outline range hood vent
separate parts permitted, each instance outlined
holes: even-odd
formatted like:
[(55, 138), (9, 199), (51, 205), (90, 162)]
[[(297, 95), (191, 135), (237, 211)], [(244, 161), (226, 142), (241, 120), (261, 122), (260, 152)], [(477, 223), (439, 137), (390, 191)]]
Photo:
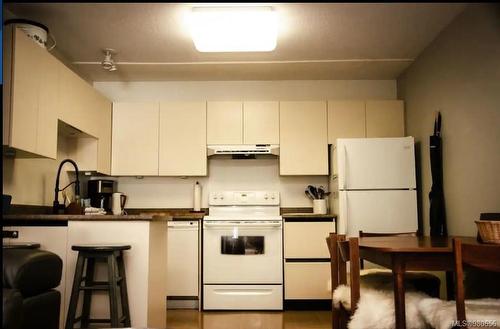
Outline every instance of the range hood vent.
[(256, 155), (279, 155), (279, 145), (269, 144), (256, 144), (252, 145), (208, 145), (208, 156), (219, 155), (241, 155), (245, 156)]

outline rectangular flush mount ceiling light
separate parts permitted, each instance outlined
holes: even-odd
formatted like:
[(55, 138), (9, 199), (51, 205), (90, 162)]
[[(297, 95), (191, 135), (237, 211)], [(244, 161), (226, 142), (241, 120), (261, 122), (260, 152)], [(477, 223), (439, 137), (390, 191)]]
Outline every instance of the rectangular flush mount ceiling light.
[(271, 7), (257, 7), (196, 7), (192, 9), (190, 21), (191, 33), (193, 41), (197, 50), (201, 52), (256, 52), (271, 51), (276, 48), (277, 30), (276, 14)]

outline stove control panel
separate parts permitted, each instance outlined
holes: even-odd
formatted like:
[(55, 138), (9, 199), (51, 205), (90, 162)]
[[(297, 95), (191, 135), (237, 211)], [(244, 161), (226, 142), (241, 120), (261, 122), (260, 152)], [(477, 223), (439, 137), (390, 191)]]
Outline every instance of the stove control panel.
[(279, 205), (279, 192), (275, 191), (221, 191), (219, 192), (213, 192), (209, 193), (209, 206), (238, 205)]

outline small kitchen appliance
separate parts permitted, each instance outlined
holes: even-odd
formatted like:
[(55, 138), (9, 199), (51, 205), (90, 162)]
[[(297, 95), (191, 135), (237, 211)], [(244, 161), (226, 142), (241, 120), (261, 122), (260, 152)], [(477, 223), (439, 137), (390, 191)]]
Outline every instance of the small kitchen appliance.
[(98, 180), (88, 180), (88, 197), (90, 198), (91, 206), (98, 208), (103, 208), (107, 212), (111, 212), (112, 202), (112, 196), (115, 191), (116, 193), (116, 181), (111, 180), (96, 179)]
[(279, 206), (279, 193), (274, 191), (225, 191), (223, 192), (210, 192), (209, 197), (209, 216), (205, 216), (203, 220), (203, 310), (283, 310), (283, 257), (282, 234), (283, 224)]
[(116, 192), (112, 194), (112, 211), (113, 215), (120, 215), (124, 214), (124, 210), (127, 198), (128, 197), (124, 194), (120, 192)]

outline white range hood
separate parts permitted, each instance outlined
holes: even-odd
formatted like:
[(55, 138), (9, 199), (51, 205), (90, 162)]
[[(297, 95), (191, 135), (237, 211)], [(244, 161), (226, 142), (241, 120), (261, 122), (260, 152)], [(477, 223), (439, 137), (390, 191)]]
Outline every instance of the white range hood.
[(243, 155), (247, 156), (252, 155), (279, 155), (279, 145), (273, 144), (255, 144), (251, 145), (207, 145), (208, 153), (207, 151), (208, 156), (219, 155)]

